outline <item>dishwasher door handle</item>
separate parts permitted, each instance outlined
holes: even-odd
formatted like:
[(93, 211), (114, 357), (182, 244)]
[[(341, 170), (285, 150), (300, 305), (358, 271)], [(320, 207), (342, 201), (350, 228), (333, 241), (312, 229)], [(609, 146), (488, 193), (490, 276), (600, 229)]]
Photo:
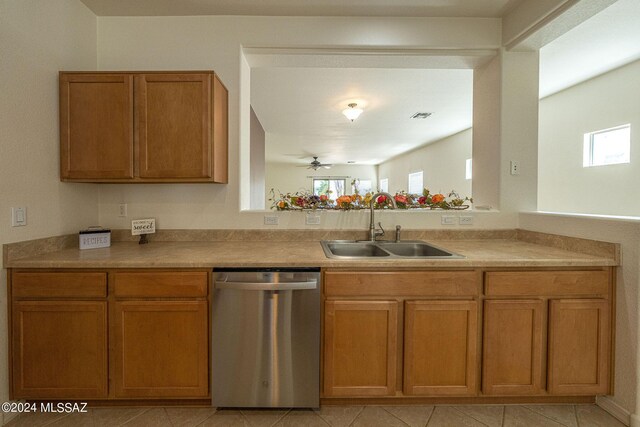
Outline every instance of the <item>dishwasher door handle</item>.
[(265, 282), (237, 282), (215, 281), (215, 288), (220, 289), (229, 289), (253, 291), (264, 291), (287, 290), (303, 290), (316, 289), (317, 285), (317, 280), (311, 280), (313, 281), (297, 282), (277, 282), (273, 283)]

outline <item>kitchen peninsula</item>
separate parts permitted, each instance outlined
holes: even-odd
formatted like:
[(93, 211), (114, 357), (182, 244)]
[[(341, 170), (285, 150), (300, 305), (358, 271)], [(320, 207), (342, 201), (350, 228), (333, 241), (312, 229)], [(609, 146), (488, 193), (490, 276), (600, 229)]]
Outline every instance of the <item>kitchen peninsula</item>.
[[(405, 238), (422, 239), (464, 256), (459, 259), (340, 260), (326, 258), (318, 240), (341, 238), (363, 238), (361, 231), (341, 231), (171, 230), (157, 234), (149, 245), (139, 245), (122, 231), (114, 231), (114, 244), (109, 248), (79, 251), (72, 235), (4, 246), (4, 253), (10, 287), (12, 397), (31, 399), (87, 399), (108, 404), (167, 404), (168, 400), (182, 404), (210, 404), (210, 383), (216, 380), (209, 368), (209, 321), (213, 270), (223, 267), (322, 267), (323, 279), (322, 391), (323, 402), (337, 404), (353, 401), (414, 403), (463, 401), (471, 403), (548, 402), (593, 402), (596, 395), (612, 391), (615, 305), (614, 267), (619, 264), (618, 245), (520, 230), (406, 231)], [(74, 376), (74, 362), (92, 375)], [(75, 331), (78, 336), (59, 336), (64, 331)], [(66, 358), (71, 348), (75, 357)]]

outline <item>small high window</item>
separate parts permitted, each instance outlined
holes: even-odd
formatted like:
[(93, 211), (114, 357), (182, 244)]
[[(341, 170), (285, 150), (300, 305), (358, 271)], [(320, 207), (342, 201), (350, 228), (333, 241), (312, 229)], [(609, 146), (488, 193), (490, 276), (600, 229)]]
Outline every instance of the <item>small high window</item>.
[(384, 178), (379, 180), (379, 191), (386, 192), (390, 191), (389, 190), (389, 182), (388, 178)]
[(421, 194), (423, 191), (423, 171), (408, 174), (408, 194)]
[(466, 159), (465, 170), (465, 179), (467, 180), (471, 180), (472, 178), (472, 159), (470, 158), (471, 159)]
[(584, 144), (583, 167), (599, 166), (606, 165), (626, 163), (630, 163), (630, 124), (597, 131), (584, 134)]

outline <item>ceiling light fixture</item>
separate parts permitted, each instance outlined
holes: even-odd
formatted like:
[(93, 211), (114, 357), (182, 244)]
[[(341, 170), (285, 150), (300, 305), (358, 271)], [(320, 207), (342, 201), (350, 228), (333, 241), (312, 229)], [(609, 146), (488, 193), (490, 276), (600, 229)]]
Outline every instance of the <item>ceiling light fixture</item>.
[(352, 122), (355, 120), (360, 116), (363, 111), (362, 109), (358, 108), (356, 103), (350, 103), (346, 109), (341, 112)]

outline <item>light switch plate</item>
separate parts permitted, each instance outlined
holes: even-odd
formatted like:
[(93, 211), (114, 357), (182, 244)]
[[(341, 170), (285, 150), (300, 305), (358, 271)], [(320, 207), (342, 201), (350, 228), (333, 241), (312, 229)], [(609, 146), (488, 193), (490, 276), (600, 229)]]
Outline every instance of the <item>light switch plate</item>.
[(26, 207), (11, 207), (12, 217), (11, 215), (12, 222), (11, 220), (12, 227), (25, 226), (27, 225), (27, 218)]
[(118, 216), (121, 217), (127, 217), (127, 205), (126, 203), (123, 203), (119, 204), (119, 212)]

